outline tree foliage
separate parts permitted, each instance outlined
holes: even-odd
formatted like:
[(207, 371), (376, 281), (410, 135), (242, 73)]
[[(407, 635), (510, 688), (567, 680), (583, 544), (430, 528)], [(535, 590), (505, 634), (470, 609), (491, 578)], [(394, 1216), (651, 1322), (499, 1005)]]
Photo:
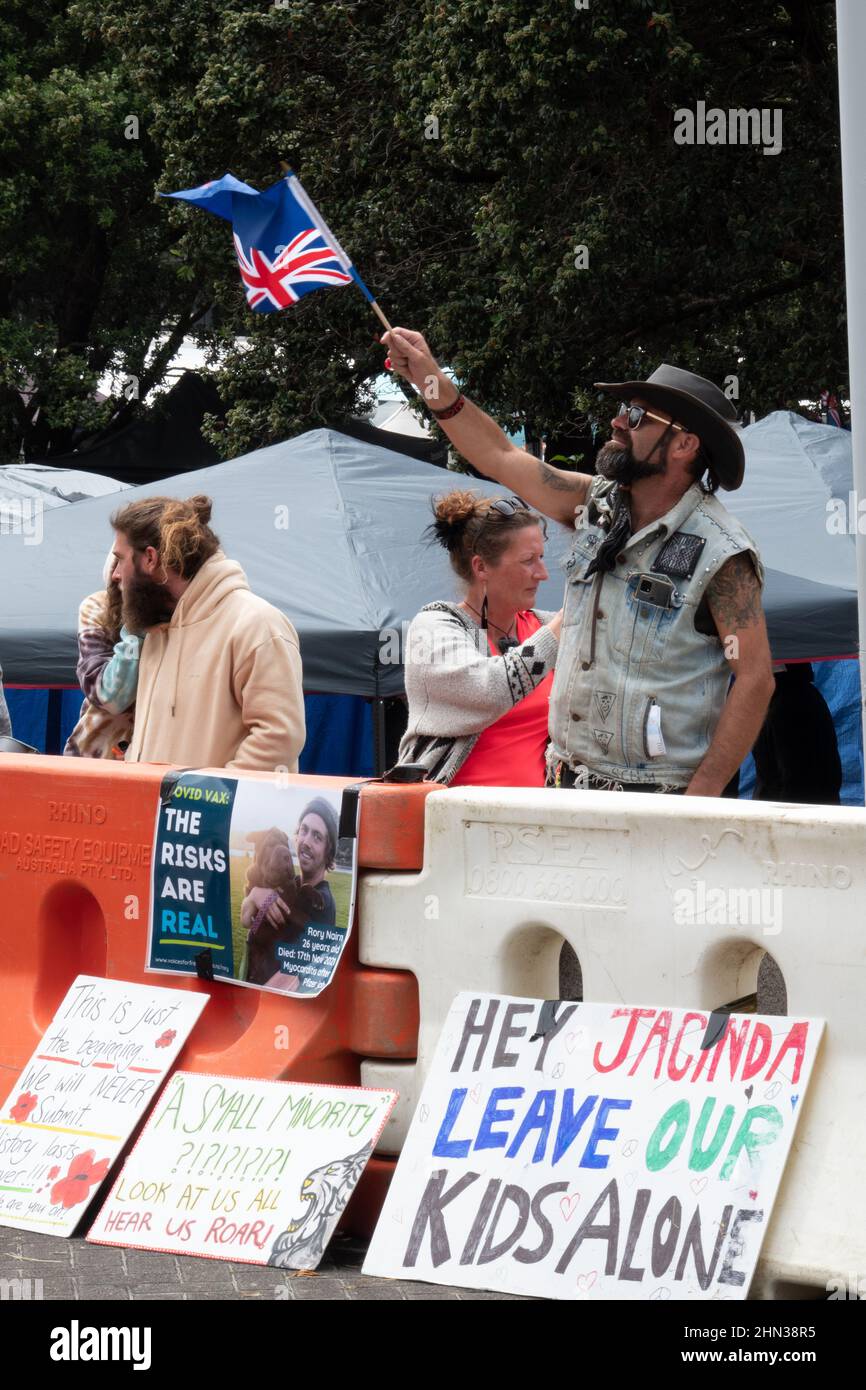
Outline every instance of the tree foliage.
[[(382, 360), (377, 322), (354, 290), (317, 294), (278, 316), (247, 311), (225, 224), (194, 209), (164, 203), (156, 194), (231, 172), (261, 188), (279, 176), (279, 160), (290, 161), (393, 321), (422, 329), (476, 399), (505, 423), (564, 433), (579, 410), (606, 411), (591, 383), (645, 374), (665, 359), (719, 380), (738, 377), (740, 407), (764, 412), (847, 380), (834, 16), (831, 0), (728, 0), (590, 0), (585, 10), (568, 0), (292, 0), (267, 6), (240, 0), (48, 0), (38, 9), (6, 0), (0, 36), (0, 357), (0, 446), (39, 457), (123, 423), (146, 405), (178, 341), (191, 330), (208, 351), (229, 411), (219, 444), (227, 457), (358, 409)], [(680, 145), (673, 140), (675, 110), (706, 106), (782, 110), (783, 151), (766, 156), (760, 146)], [(139, 400), (94, 401), (94, 383), (108, 366), (139, 379)], [(128, 115), (138, 117), (138, 139), (125, 138)]]

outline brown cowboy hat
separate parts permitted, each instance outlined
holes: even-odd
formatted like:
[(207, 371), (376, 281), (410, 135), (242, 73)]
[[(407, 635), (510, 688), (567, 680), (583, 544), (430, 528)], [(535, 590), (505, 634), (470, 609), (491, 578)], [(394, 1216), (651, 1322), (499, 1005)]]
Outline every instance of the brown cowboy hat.
[(716, 385), (697, 374), (663, 363), (644, 381), (631, 381), (616, 383), (594, 383), (596, 388), (624, 400), (639, 397), (650, 405), (659, 407), (690, 432), (698, 435), (723, 488), (734, 491), (741, 485), (744, 473), (745, 457), (740, 435), (735, 426), (737, 415), (732, 403)]

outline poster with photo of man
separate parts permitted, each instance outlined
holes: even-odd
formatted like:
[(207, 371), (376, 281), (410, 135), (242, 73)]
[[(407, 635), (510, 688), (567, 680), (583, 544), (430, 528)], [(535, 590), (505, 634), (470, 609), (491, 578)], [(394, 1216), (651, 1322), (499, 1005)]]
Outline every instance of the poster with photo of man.
[(313, 998), (331, 983), (352, 926), (356, 874), (356, 836), (339, 839), (342, 786), (331, 779), (271, 783), (259, 779), (186, 772), (167, 776), (158, 813), (153, 859), (153, 888), (147, 969), (172, 973), (210, 973), (214, 979)]

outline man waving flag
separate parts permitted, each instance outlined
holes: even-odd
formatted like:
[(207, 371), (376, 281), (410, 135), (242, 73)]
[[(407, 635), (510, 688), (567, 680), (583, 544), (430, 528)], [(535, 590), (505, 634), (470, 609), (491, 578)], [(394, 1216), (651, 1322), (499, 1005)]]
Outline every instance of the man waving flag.
[(261, 193), (229, 174), (198, 187), (162, 195), (197, 205), (232, 223), (236, 256), (250, 309), (268, 314), (294, 305), (302, 296), (318, 289), (355, 283), (384, 322), (385, 318), (349, 258), (291, 170), (286, 177)]

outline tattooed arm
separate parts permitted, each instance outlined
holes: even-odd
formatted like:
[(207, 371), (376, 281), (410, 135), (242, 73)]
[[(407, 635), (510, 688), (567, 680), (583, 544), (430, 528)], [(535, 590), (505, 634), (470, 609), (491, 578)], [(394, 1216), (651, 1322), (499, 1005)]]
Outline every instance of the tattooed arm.
[[(591, 479), (589, 475), (553, 468), (513, 444), (491, 418), (468, 400), (460, 412), (451, 419), (438, 422), (459, 452), (481, 473), (511, 489), (538, 511), (566, 525), (573, 525), (575, 507), (584, 502)], [(407, 329), (394, 329), (381, 339), (388, 347), (393, 370), (413, 383), (433, 410), (444, 410), (457, 399), (458, 390), (438, 366), (421, 334)]]
[(752, 747), (763, 723), (774, 688), (771, 659), (761, 600), (760, 583), (749, 552), (741, 552), (727, 561), (712, 580), (707, 591), (708, 606), (732, 673), (737, 678), (730, 691), (709, 748), (687, 789), (687, 795), (719, 796)]

